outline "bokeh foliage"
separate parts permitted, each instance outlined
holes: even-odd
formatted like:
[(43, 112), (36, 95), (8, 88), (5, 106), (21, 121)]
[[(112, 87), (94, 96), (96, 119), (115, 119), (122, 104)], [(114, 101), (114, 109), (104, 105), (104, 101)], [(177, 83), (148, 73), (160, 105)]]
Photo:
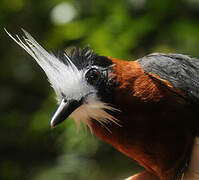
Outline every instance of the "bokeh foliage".
[(118, 180), (131, 175), (140, 169), (134, 162), (112, 148), (111, 146), (101, 142), (98, 138), (88, 132), (82, 127), (77, 134), (73, 120), (67, 120), (61, 125), (54, 129), (50, 129), (49, 124), (49, 120), (56, 108), (55, 96), (46, 79), (45, 75), (34, 61), (12, 42), (2, 29), (5, 27), (12, 33), (21, 34), (20, 28), (24, 28), (32, 34), (45, 48), (57, 50), (61, 48), (76, 46), (83, 47), (88, 45), (99, 54), (129, 60), (138, 58), (155, 51), (164, 52), (184, 53), (195, 57), (199, 57), (199, 0), (100, 0), (0, 0), (0, 53), (1, 57), (0, 64), (0, 124), (0, 179), (5, 180), (15, 180), (19, 179), (38, 180), (52, 179), (65, 180), (99, 180), (114, 179)]

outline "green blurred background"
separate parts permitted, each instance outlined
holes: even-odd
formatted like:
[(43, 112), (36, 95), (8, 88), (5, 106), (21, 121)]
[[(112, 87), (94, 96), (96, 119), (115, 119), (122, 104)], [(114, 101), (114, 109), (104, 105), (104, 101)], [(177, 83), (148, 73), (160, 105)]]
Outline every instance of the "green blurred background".
[(128, 60), (135, 59), (152, 52), (174, 52), (188, 54), (195, 57), (199, 57), (199, 0), (88, 0), (0, 0), (0, 114), (0, 180), (74, 180), (120, 180), (125, 178), (142, 169), (136, 163), (115, 150), (109, 145), (102, 142), (96, 137), (88, 132), (86, 133), (83, 126), (77, 134), (74, 122), (69, 119), (55, 129), (50, 129), (49, 125), (49, 121), (56, 108), (55, 94), (49, 86), (45, 75), (36, 63), (6, 35), (3, 29), (5, 27), (13, 34), (22, 34), (20, 28), (24, 28), (29, 32), (48, 50), (57, 49), (74, 46), (83, 47), (88, 45), (101, 55), (105, 55)]

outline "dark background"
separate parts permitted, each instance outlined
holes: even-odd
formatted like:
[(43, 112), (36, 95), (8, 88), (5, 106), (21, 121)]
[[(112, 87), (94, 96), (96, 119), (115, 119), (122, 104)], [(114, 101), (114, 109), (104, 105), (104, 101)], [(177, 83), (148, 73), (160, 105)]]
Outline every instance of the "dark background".
[(194, 57), (199, 57), (199, 0), (193, 0), (83, 0), (0, 0), (0, 179), (3, 180), (63, 180), (120, 180), (125, 178), (140, 170), (136, 163), (121, 154), (115, 150), (109, 145), (102, 142), (95, 136), (85, 132), (83, 126), (77, 134), (74, 122), (70, 119), (66, 120), (63, 124), (54, 129), (50, 129), (49, 125), (49, 121), (56, 108), (55, 94), (50, 87), (45, 75), (36, 63), (6, 35), (3, 29), (5, 27), (13, 34), (22, 34), (20, 28), (24, 28), (29, 32), (48, 50), (56, 50), (74, 46), (83, 47), (88, 45), (99, 54), (128, 60), (132, 60), (153, 52), (167, 52), (188, 54)]

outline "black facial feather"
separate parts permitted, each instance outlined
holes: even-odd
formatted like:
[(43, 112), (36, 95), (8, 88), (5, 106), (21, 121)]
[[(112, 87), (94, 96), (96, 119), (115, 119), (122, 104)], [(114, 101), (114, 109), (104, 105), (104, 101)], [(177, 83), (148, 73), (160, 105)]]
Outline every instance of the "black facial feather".
[[(94, 86), (98, 91), (97, 93), (100, 98), (105, 102), (110, 102), (110, 99), (112, 99), (112, 92), (114, 85), (110, 79), (108, 77), (108, 73), (112, 64), (113, 64), (111, 60), (104, 56), (100, 56), (95, 53), (87, 47), (82, 49), (78, 48), (73, 48), (70, 52), (70, 53), (66, 53), (66, 51), (60, 51), (55, 54), (56, 57), (62, 62), (68, 66), (69, 62), (66, 56), (67, 55), (75, 66), (76, 66), (78, 70), (87, 69), (88, 69), (87, 74), (86, 72), (85, 77), (88, 83)], [(95, 72), (95, 67), (96, 66), (97, 70), (96, 72), (97, 74), (98, 68), (97, 67), (100, 67), (102, 69), (99, 69), (100, 75), (93, 73)]]
[[(83, 69), (84, 68), (94, 66), (98, 66), (104, 68), (111, 66), (112, 64), (111, 60), (104, 56), (100, 56), (95, 53), (87, 47), (86, 47), (82, 49), (78, 48), (74, 48), (69, 52), (71, 53), (67, 54), (73, 63), (77, 68), (79, 70)], [(68, 65), (68, 61), (65, 55), (63, 55), (67, 52), (63, 51), (59, 51), (56, 56), (57, 56), (59, 60), (63, 62), (64, 64)]]

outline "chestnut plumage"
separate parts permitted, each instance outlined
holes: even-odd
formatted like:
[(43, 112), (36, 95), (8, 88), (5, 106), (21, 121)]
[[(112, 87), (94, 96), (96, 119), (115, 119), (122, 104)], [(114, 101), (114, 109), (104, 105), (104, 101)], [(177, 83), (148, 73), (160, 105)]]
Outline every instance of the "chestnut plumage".
[(22, 41), (17, 35), (16, 39), (7, 32), (10, 37), (33, 57), (45, 72), (51, 85), (55, 90), (59, 106), (51, 121), (51, 125), (55, 126), (62, 122), (69, 116), (73, 118), (78, 126), (81, 121), (88, 126), (92, 132), (105, 142), (111, 144), (118, 150), (135, 160), (142, 166), (146, 168), (146, 172), (139, 174), (135, 179), (140, 177), (144, 174), (153, 179), (168, 180), (176, 180), (180, 178), (189, 160), (194, 137), (198, 134), (199, 128), (197, 109), (199, 101), (199, 60), (185, 55), (177, 54), (165, 54), (157, 53), (151, 54), (135, 61), (125, 61), (95, 54), (92, 50), (85, 48), (81, 50), (77, 48), (70, 53), (60, 52), (56, 55), (46, 51), (33, 39), (31, 35), (24, 31), (25, 35)]

